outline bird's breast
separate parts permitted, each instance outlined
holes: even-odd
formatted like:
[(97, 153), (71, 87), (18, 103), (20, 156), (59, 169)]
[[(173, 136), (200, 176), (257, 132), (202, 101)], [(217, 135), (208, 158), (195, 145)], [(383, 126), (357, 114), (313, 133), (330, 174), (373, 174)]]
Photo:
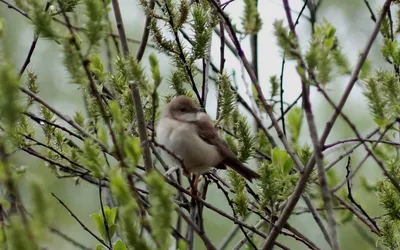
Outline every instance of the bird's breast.
[[(182, 158), (185, 166), (190, 172), (198, 172), (200, 173), (208, 171), (208, 169), (217, 165), (222, 161), (222, 158), (216, 147), (202, 140), (198, 135), (195, 125), (181, 122), (168, 118), (163, 118), (157, 129), (157, 138), (158, 142)], [(168, 156), (173, 159), (175, 164), (180, 164), (174, 157)]]

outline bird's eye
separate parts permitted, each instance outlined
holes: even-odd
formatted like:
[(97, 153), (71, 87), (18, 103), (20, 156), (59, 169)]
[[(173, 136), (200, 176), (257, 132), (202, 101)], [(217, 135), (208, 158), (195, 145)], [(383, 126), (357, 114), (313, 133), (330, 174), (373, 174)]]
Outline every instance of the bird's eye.
[(180, 108), (181, 113), (182, 112), (185, 112), (186, 110), (186, 108), (182, 108), (184, 107)]

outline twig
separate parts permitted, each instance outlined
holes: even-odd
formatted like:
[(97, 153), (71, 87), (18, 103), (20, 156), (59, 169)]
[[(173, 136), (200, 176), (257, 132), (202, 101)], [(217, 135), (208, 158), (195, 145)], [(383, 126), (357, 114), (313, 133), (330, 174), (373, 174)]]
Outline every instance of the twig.
[[(141, 145), (142, 153), (145, 167), (147, 172), (150, 172), (153, 168), (151, 159), (151, 155), (147, 133), (145, 119), (143, 111), (141, 99), (139, 90), (136, 82), (129, 81), (129, 85), (131, 90), (135, 108), (138, 128)], [(113, 10), (114, 8), (114, 14), (117, 25), (118, 31), (120, 38), (124, 57), (127, 58), (129, 57), (129, 49), (126, 36), (123, 22), (121, 12), (119, 6), (118, 0), (112, 0)]]
[(324, 147), (324, 149), (328, 149), (332, 147), (339, 146), (337, 145), (343, 144), (355, 142), (360, 142), (361, 144), (364, 142), (370, 142), (372, 143), (392, 145), (393, 146), (400, 147), (400, 143), (396, 142), (382, 140), (364, 139), (364, 138), (360, 140), (361, 139), (355, 138), (350, 138), (348, 139), (340, 140), (330, 144), (326, 144)]
[[(220, 189), (222, 191), (229, 205), (230, 206), (234, 216), (237, 217), (239, 217), (238, 216), (235, 210), (232, 202), (230, 198), (229, 197), (228, 192), (221, 186), (219, 182), (212, 178), (216, 184), (219, 190)], [(240, 230), (244, 233), (243, 234), (247, 239), (247, 240), (251, 245), (254, 250), (258, 250), (257, 246), (254, 243), (251, 239), (252, 238), (248, 237), (247, 233), (244, 229), (243, 226), (239, 225)]]
[(75, 121), (68, 117), (64, 115), (60, 112), (58, 111), (49, 104), (43, 100), (38, 96), (34, 93), (24, 87), (20, 86), (20, 90), (29, 96), (33, 99), (41, 104), (51, 111), (53, 113), (66, 122), (74, 128), (77, 129), (80, 133), (94, 141), (97, 144), (106, 152), (112, 155), (112, 153), (108, 150), (107, 146), (98, 139), (91, 134), (87, 132), (75, 122)]
[[(104, 222), (104, 224), (106, 231), (109, 244), (110, 248), (112, 248), (112, 244), (111, 237), (109, 229), (108, 223), (104, 210), (102, 195), (102, 189), (101, 185), (98, 185), (99, 191), (99, 198), (101, 209), (102, 214)], [(101, 179), (99, 179), (99, 183), (101, 183)]]
[[(278, 121), (282, 120), (287, 113), (293, 108), (302, 97), (302, 93), (301, 93), (285, 110), (281, 116), (277, 118), (277, 122)], [(274, 128), (274, 126), (272, 123), (269, 127), (268, 125), (268, 129), (270, 129)]]
[(203, 242), (207, 250), (217, 250), (217, 248), (213, 245), (211, 241), (208, 237), (205, 232), (201, 232), (200, 230), (194, 222), (180, 209), (182, 208), (176, 208), (176, 210), (181, 217), (189, 224), (189, 226), (193, 228), (199, 236)]
[[(188, 246), (187, 246), (189, 250), (194, 250), (194, 233), (195, 229), (193, 226), (192, 227), (188, 221), (187, 233), (186, 234), (186, 239), (188, 243)], [(192, 197), (189, 208), (190, 214), (190, 219), (194, 224), (196, 220), (197, 209), (198, 207), (196, 204), (196, 200), (193, 198)], [(180, 215), (181, 217), (183, 216), (181, 215)], [(197, 228), (197, 225), (196, 226)], [(199, 232), (199, 229), (198, 230)]]
[(346, 209), (353, 213), (357, 217), (366, 225), (370, 228), (370, 230), (379, 236), (381, 235), (379, 231), (377, 231), (376, 227), (367, 219), (356, 209), (345, 201), (345, 200), (335, 193), (332, 192), (333, 197), (339, 201), (339, 203), (346, 207)]
[(111, 249), (103, 240), (96, 235), (83, 224), (79, 219), (68, 207), (68, 206), (52, 192), (52, 196), (57, 199), (60, 204), (66, 209), (75, 220), (79, 223), (81, 227), (91, 235), (98, 241), (108, 249), (112, 250)]
[(346, 176), (348, 193), (348, 197), (351, 202), (357, 207), (368, 220), (376, 227), (377, 231), (381, 231), (380, 230), (377, 224), (367, 213), (362, 207), (362, 206), (357, 203), (354, 199), (353, 195), (352, 194), (352, 187), (351, 178), (348, 177), (351, 175), (351, 158), (349, 155), (348, 160), (346, 167)]
[(8, 2), (4, 0), (0, 0), (0, 2), (2, 2), (7, 5), (7, 7), (16, 11), (22, 15), (30, 20), (31, 20), (31, 19), (28, 14), (24, 11), (15, 6)]
[(313, 217), (320, 229), (325, 239), (330, 246), (332, 245), (330, 239), (329, 234), (327, 231), (317, 210), (312, 203), (311, 199), (308, 196), (304, 195), (303, 194), (303, 199), (308, 207)]
[[(239, 225), (234, 225), (234, 226), (228, 234), (227, 234), (219, 245), (218, 248), (218, 250), (223, 250), (227, 247), (230, 242), (235, 236), (237, 232), (238, 232), (240, 228)], [(251, 234), (249, 237), (250, 237), (254, 234), (251, 230), (248, 234), (248, 235)], [(244, 241), (248, 238), (247, 237), (243, 237)], [(261, 220), (261, 222), (264, 222), (264, 220)], [(256, 226), (254, 227), (258, 228), (256, 223)]]
[(19, 212), (25, 231), (26, 229), (27, 236), (31, 242), (33, 248), (37, 248), (38, 247), (38, 243), (36, 242), (34, 234), (31, 227), (27, 216), (25, 212), (22, 208), (20, 208), (22, 205), (21, 196), (17, 186), (12, 178), (12, 173), (7, 161), (7, 155), (5, 150), (4, 142), (0, 140), (0, 161), (3, 165), (2, 170), (5, 175), (5, 179), (4, 183), (8, 190), (11, 194), (15, 202), (12, 206), (16, 205), (14, 206), (16, 207), (11, 209), (15, 209)]
[(66, 241), (70, 243), (76, 247), (81, 249), (84, 250), (91, 250), (91, 249), (86, 247), (72, 238), (62, 232), (56, 228), (52, 227), (49, 228), (50, 232), (60, 237)]
[[(337, 159), (333, 161), (328, 165), (325, 167), (325, 171), (327, 171), (345, 157), (350, 154), (358, 147), (362, 145), (362, 142), (360, 142), (355, 145), (341, 154)], [(379, 132), (379, 127), (377, 128), (365, 137), (368, 141), (368, 138), (370, 138), (374, 135)]]
[[(268, 238), (264, 244), (264, 249), (271, 249), (272, 244), (278, 235), (284, 224), (286, 222), (298, 201), (305, 187), (307, 180), (311, 173), (315, 162), (315, 155), (313, 154), (310, 159), (309, 162), (304, 170), (302, 175), (298, 182), (292, 195), (284, 209), (281, 214), (281, 215), (274, 228), (271, 232)], [(391, 0), (386, 0), (372, 34), (366, 45), (366, 46), (354, 70), (344, 93), (337, 107), (340, 112), (346, 102), (349, 95), (354, 85), (358, 78), (358, 75), (364, 63), (371, 48), (372, 44), (376, 37), (383, 19), (387, 11), (390, 6)], [(325, 129), (320, 139), (320, 144), (323, 145), (329, 135), (334, 123), (339, 115), (337, 110), (326, 125)]]
[(370, 13), (371, 17), (371, 18), (375, 23), (377, 20), (373, 11), (368, 1), (369, 0), (364, 0), (364, 2), (366, 5)]
[[(254, 232), (248, 232), (246, 236), (248, 237), (244, 237), (240, 240), (239, 241), (232, 249), (233, 250), (238, 250), (246, 243), (248, 238), (252, 237), (254, 234)], [(257, 229), (261, 227), (265, 222), (264, 220), (260, 220), (260, 221), (256, 223), (255, 228), (257, 228)]]
[(146, 9), (149, 13), (146, 16), (146, 18), (143, 33), (139, 48), (138, 47), (138, 51), (136, 55), (136, 59), (140, 62), (144, 54), (145, 50), (147, 46), (149, 36), (150, 30), (149, 32), (149, 27), (151, 23), (152, 17), (152, 13), (154, 9), (155, 5), (155, 0), (150, 0)]

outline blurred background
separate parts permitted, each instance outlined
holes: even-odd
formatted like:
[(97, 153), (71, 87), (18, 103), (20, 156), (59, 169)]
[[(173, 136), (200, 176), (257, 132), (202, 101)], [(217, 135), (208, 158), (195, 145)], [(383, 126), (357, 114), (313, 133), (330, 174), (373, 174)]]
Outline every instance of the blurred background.
[[(68, 235), (90, 248), (95, 248), (96, 240), (83, 230), (61, 205), (50, 196), (50, 192), (57, 194), (82, 221), (91, 229), (95, 230), (95, 225), (90, 217), (91, 213), (99, 212), (98, 188), (82, 181), (76, 186), (73, 180), (58, 179), (46, 168), (44, 163), (23, 153), (19, 153), (12, 158), (16, 164), (26, 166), (28, 171), (40, 177), (45, 184), (48, 192), (55, 225)], [(62, 48), (54, 42), (40, 39), (28, 69), (37, 73), (40, 83), (40, 96), (59, 110), (72, 117), (76, 110), (84, 111), (82, 94), (71, 81), (62, 63)], [(374, 26), (364, 0), (319, 0), (323, 1), (317, 13), (317, 23), (326, 18), (336, 27), (340, 44), (353, 67)], [(264, 24), (259, 36), (259, 75), (260, 83), (265, 91), (269, 91), (269, 76), (279, 75), (281, 70), (282, 53), (276, 44), (276, 39), (273, 33), (273, 22), (278, 19), (286, 19), (281, 0), (259, 0), (259, 10)], [(4, 4), (0, 2), (0, 17), (5, 20), (6, 34), (3, 46), (6, 55), (15, 65), (18, 70), (23, 64), (34, 36), (33, 27), (25, 17), (10, 9)], [(371, 117), (364, 97), (362, 84), (357, 84), (353, 90), (344, 110), (363, 135), (372, 131), (376, 126)], [(372, 233), (356, 220), (339, 227), (340, 241), (343, 249), (376, 249)], [(136, 0), (120, 0), (121, 9), (128, 37), (140, 40), (145, 18)], [(310, 214), (292, 215), (289, 222), (323, 249), (329, 249), (319, 229)], [(206, 232), (217, 245), (231, 229), (235, 225), (205, 208)], [(284, 97), (286, 102), (292, 103), (301, 92), (300, 82), (293, 63), (287, 60), (284, 75)], [(319, 93), (312, 89), (311, 98), (319, 133), (323, 130), (327, 119), (332, 115), (332, 110)], [(375, 194), (363, 192), (356, 177), (354, 181), (354, 197), (371, 216), (377, 216), (381, 213)], [(228, 51), (225, 69), (235, 77), (242, 96), (246, 96), (246, 89), (241, 77), (241, 65)], [(331, 143), (341, 139), (355, 137), (347, 125), (338, 119), (327, 143)], [(368, 58), (372, 61), (373, 69), (388, 67), (380, 53), (382, 38), (379, 34)], [(336, 78), (326, 86), (327, 91), (334, 100), (338, 100), (347, 84), (348, 77)], [(373, 161), (368, 161), (359, 172), (359, 176), (365, 176), (372, 184), (382, 176), (380, 169)], [(77, 248), (53, 235), (45, 234), (42, 240), (49, 249), (70, 250)], [(300, 20), (297, 30), (304, 51), (310, 42), (311, 29), (310, 22), (303, 16)], [(208, 194), (207, 201), (228, 212), (233, 213), (220, 192), (213, 185)], [(225, 9), (233, 19), (233, 22), (239, 25), (243, 9), (242, 1), (235, 0)], [(167, 57), (157, 53), (164, 79), (168, 78), (171, 67)], [(306, 249), (304, 245), (298, 243), (291, 238), (280, 236), (279, 241), (292, 249)], [(294, 20), (303, 5), (303, 0), (290, 0)], [(345, 147), (337, 147), (325, 153), (326, 160), (333, 159), (345, 150)], [(213, 35), (212, 55), (217, 55), (212, 61), (219, 62), (219, 39)], [(337, 174), (343, 180), (347, 157), (334, 167)], [(211, 91), (207, 108), (211, 115), (215, 110), (215, 98), (210, 97), (216, 95), (214, 86)], [(356, 165), (365, 154), (364, 150), (358, 149), (352, 155), (352, 162)], [(35, 198), (29, 196), (22, 180), (22, 190), (25, 203), (28, 208), (30, 200)], [(311, 145), (306, 124), (304, 124), (301, 142), (307, 142)], [(377, 12), (383, 1), (368, 0), (373, 10)], [(241, 44), (250, 59), (249, 39), (244, 39)], [(146, 68), (148, 55), (156, 50), (147, 47), (143, 63)], [(104, 63), (107, 57), (104, 49), (99, 49), (100, 54)], [(164, 80), (160, 95), (169, 88)], [(204, 249), (202, 243), (197, 239), (196, 249)], [(131, 52), (136, 53), (137, 44), (131, 43)], [(236, 237), (236, 242), (243, 236), (239, 232)], [(300, 202), (297, 209), (304, 208), (304, 204)], [(111, 10), (109, 19), (114, 20)], [(306, 9), (304, 16), (310, 15)], [(232, 244), (227, 249), (233, 248)]]

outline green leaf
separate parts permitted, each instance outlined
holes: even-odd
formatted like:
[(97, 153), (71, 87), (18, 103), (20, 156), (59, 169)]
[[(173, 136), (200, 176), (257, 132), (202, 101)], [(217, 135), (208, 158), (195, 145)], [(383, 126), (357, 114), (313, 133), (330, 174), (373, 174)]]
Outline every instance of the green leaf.
[(381, 119), (377, 118), (375, 118), (373, 119), (376, 124), (382, 129), (386, 129), (386, 128), (390, 123), (391, 125), (391, 121), (389, 119), (385, 118)]
[(107, 219), (108, 223), (108, 225), (111, 225), (115, 223), (117, 212), (117, 207), (115, 207), (111, 209), (109, 215)]
[(287, 175), (288, 174), (289, 174), (291, 169), (293, 165), (293, 161), (285, 150), (281, 150), (278, 148), (274, 148), (272, 151), (272, 162), (278, 165), (280, 168), (283, 174)]
[(10, 207), (10, 202), (5, 199), (0, 197), (0, 205), (5, 209), (9, 209)]
[(139, 138), (131, 138), (133, 137), (126, 139), (124, 142), (124, 151), (127, 156), (131, 162), (135, 165), (137, 164), (141, 155), (140, 141)]
[(97, 213), (93, 213), (92, 215), (91, 213), (91, 217), (95, 223), (96, 227), (98, 231), (101, 235), (104, 240), (107, 240), (107, 235), (103, 221), (103, 220), (102, 216)]
[(4, 36), (5, 32), (5, 23), (3, 18), (0, 18), (0, 38)]
[(125, 244), (120, 240), (118, 240), (114, 246), (113, 250), (127, 250), (127, 248)]
[(178, 243), (178, 250), (187, 250), (187, 244), (184, 240), (180, 239)]
[(114, 224), (110, 226), (108, 226), (108, 228), (110, 236), (111, 239), (114, 235), (116, 231), (117, 227), (117, 226), (118, 225)]
[(100, 244), (97, 244), (96, 246), (96, 250), (103, 250), (104, 248), (104, 246)]

